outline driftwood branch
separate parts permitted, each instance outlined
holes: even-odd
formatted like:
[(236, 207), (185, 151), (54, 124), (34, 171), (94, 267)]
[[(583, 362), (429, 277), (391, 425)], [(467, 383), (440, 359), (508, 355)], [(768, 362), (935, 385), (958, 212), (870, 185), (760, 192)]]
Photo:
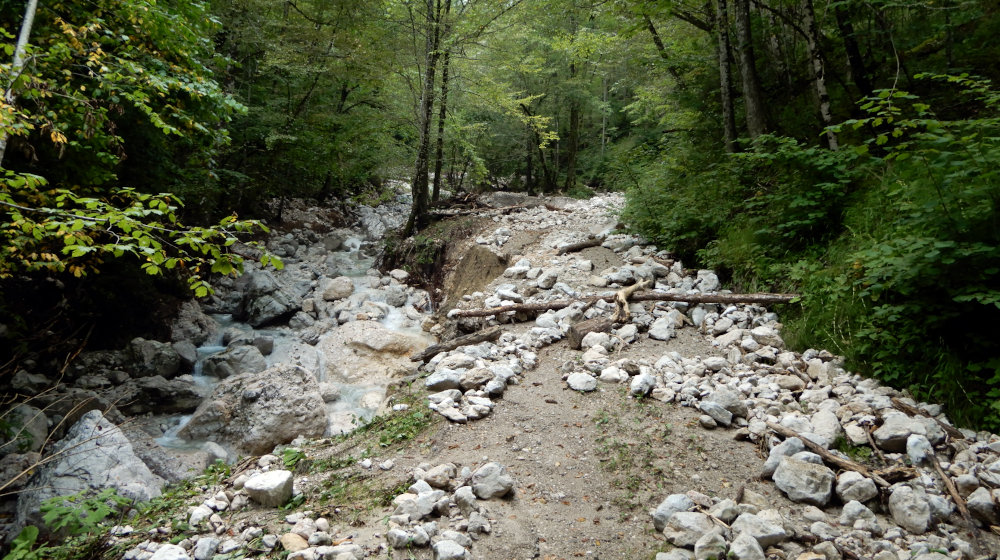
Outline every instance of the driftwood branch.
[(486, 341), (494, 341), (498, 339), (501, 333), (501, 327), (493, 327), (488, 329), (482, 330), (471, 334), (458, 337), (449, 341), (433, 345), (427, 348), (421, 352), (411, 357), (411, 361), (419, 361), (426, 362), (438, 354), (444, 352), (452, 350), (465, 345), (475, 344)]
[(921, 416), (933, 419), (951, 438), (964, 441), (965, 437), (961, 431), (953, 426), (949, 425), (919, 409), (903, 402), (898, 398), (895, 397), (891, 399), (893, 407), (911, 416)]
[(787, 438), (796, 437), (800, 439), (805, 446), (811, 451), (819, 455), (827, 462), (840, 468), (857, 472), (868, 478), (873, 479), (879, 487), (887, 488), (892, 485), (880, 476), (862, 465), (853, 461), (836, 456), (821, 446), (802, 436), (795, 431), (775, 423), (771, 422), (767, 422), (767, 426), (775, 432)]
[(626, 322), (630, 320), (631, 314), (628, 305), (628, 300), (633, 296), (636, 291), (641, 291), (649, 288), (652, 284), (652, 280), (646, 280), (620, 290), (615, 295), (615, 299), (617, 308), (614, 319), (615, 322)]
[(582, 345), (582, 339), (592, 332), (606, 332), (610, 330), (614, 322), (609, 318), (601, 316), (574, 324), (567, 332), (567, 340), (571, 349), (580, 349)]
[(586, 240), (579, 242), (570, 244), (559, 248), (557, 252), (558, 255), (563, 255), (568, 253), (575, 252), (588, 248), (597, 246), (602, 244), (603, 240), (595, 236), (589, 236)]
[[(744, 303), (767, 304), (788, 303), (799, 296), (795, 294), (756, 293), (752, 294), (679, 294), (652, 292), (632, 296), (630, 300), (634, 302), (649, 301), (670, 301), (692, 303)], [(571, 300), (559, 300), (548, 302), (514, 304), (490, 308), (461, 310), (453, 309), (448, 314), (448, 318), (469, 317), (484, 317), (508, 312), (527, 311), (542, 311), (563, 309), (579, 301), (591, 305), (597, 301), (615, 302), (617, 294), (603, 296), (589, 296)]]

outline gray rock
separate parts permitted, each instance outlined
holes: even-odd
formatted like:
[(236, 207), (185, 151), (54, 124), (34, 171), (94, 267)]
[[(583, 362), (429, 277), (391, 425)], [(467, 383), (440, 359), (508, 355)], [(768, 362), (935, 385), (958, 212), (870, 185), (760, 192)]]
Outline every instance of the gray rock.
[(171, 325), (171, 341), (176, 342), (188, 341), (197, 347), (204, 344), (219, 328), (217, 321), (205, 313), (200, 305), (195, 300), (187, 300), (179, 306), (177, 316)]
[(799, 438), (792, 437), (787, 439), (776, 446), (772, 447), (761, 471), (761, 477), (766, 478), (771, 477), (784, 457), (791, 456), (805, 450), (805, 446)]
[(646, 396), (655, 387), (656, 381), (655, 377), (652, 374), (644, 372), (632, 378), (630, 384), (630, 394), (637, 396)]
[(653, 339), (666, 341), (676, 336), (674, 324), (673, 320), (667, 317), (662, 317), (655, 320), (649, 329), (649, 337)]
[(456, 390), (461, 388), (462, 372), (447, 369), (443, 369), (433, 373), (425, 379), (424, 383), (426, 390), (438, 392), (453, 389)]
[(720, 286), (720, 282), (718, 277), (712, 270), (699, 270), (697, 273), (696, 287), (702, 292), (713, 292), (718, 290)]
[(344, 276), (340, 276), (321, 283), (321, 296), (324, 301), (334, 301), (343, 299), (352, 295), (354, 291), (354, 285), (352, 280), (348, 277)]
[(286, 470), (274, 470), (252, 476), (245, 482), (244, 487), (251, 499), (265, 506), (276, 507), (284, 504), (292, 497), (293, 483), (293, 476), (291, 472)]
[(477, 389), (486, 384), (494, 378), (494, 374), (490, 369), (483, 367), (479, 367), (463, 372), (460, 377), (460, 385), (462, 390)]
[(808, 503), (822, 507), (828, 503), (832, 495), (835, 476), (832, 470), (823, 465), (815, 464), (791, 457), (784, 457), (773, 474), (775, 485), (787, 495), (792, 501)]
[(695, 504), (686, 494), (672, 494), (662, 501), (651, 514), (656, 532), (662, 532), (669, 518), (675, 513), (683, 511), (687, 511), (694, 508)]
[(181, 361), (180, 357), (171, 344), (157, 341), (140, 338), (133, 339), (130, 343), (129, 351), (134, 364), (133, 369), (134, 377), (141, 377), (159, 375), (168, 379), (174, 376), (179, 372)]
[(231, 346), (224, 351), (206, 358), (203, 364), (203, 374), (223, 379), (243, 373), (257, 373), (267, 369), (266, 360), (258, 348), (250, 345)]
[(743, 513), (733, 522), (732, 527), (733, 532), (738, 533), (745, 533), (751, 536), (758, 542), (761, 547), (765, 547), (777, 544), (787, 539), (788, 535), (784, 528), (780, 525), (771, 522), (760, 515), (749, 513)]
[(721, 386), (714, 390), (705, 400), (719, 404), (731, 413), (734, 417), (746, 418), (748, 415), (748, 409), (744, 400), (744, 395), (740, 392), (729, 387)]
[(181, 360), (182, 367), (186, 371), (191, 371), (198, 359), (197, 348), (194, 343), (189, 340), (183, 340), (172, 343), (172, 346), (175, 351)]
[(780, 349), (784, 347), (784, 342), (776, 330), (771, 327), (765, 326), (760, 326), (750, 330), (750, 335), (755, 341), (763, 346), (769, 346)]
[(470, 486), (462, 486), (455, 491), (454, 498), (455, 502), (464, 517), (468, 518), (471, 512), (479, 510), (475, 494)]
[(83, 491), (100, 491), (106, 488), (115, 488), (121, 495), (139, 501), (146, 501), (160, 495), (165, 481), (152, 473), (149, 469), (135, 454), (131, 443), (121, 429), (104, 418), (100, 411), (92, 410), (83, 415), (67, 432), (63, 439), (55, 443), (49, 456), (57, 459), (39, 468), (26, 489), (20, 494), (16, 509), (15, 525), (18, 529), (29, 524), (38, 526), (45, 530), (39, 506), (49, 498), (74, 494)]
[(389, 546), (394, 549), (400, 549), (407, 548), (411, 543), (413, 539), (413, 535), (399, 528), (393, 528), (386, 533), (386, 539)]
[(843, 437), (844, 432), (837, 415), (829, 409), (822, 409), (814, 414), (809, 420), (813, 428), (813, 433), (819, 436), (824, 440), (822, 446), (829, 448), (838, 438)]
[(191, 558), (183, 548), (177, 545), (171, 544), (163, 544), (150, 556), (148, 560), (191, 560)]
[(931, 509), (925, 492), (922, 487), (915, 488), (908, 485), (899, 485), (893, 491), (889, 498), (889, 509), (894, 521), (909, 532), (915, 534), (923, 534), (930, 528), (932, 520)]
[(882, 425), (872, 433), (874, 440), (879, 447), (887, 451), (896, 452), (905, 452), (907, 439), (913, 434), (927, 434), (923, 423), (903, 413), (894, 411), (886, 414)]
[(707, 533), (697, 540), (694, 547), (695, 557), (696, 560), (717, 560), (726, 557), (727, 543), (722, 535), (721, 529), (717, 528), (712, 531)]
[(758, 542), (751, 534), (744, 532), (740, 532), (729, 545), (729, 557), (733, 560), (765, 560), (764, 552), (761, 546)]
[(475, 471), (472, 477), (471, 484), (473, 492), (478, 498), (486, 500), (496, 497), (504, 497), (513, 490), (514, 480), (508, 473), (506, 467), (495, 462), (491, 462), (484, 465)]
[(20, 453), (39, 451), (42, 447), (48, 434), (48, 423), (46, 415), (39, 409), (26, 404), (18, 404), (6, 414), (0, 414), (0, 418), (8, 422), (12, 431), (9, 441), (0, 443), (0, 456), (15, 452)]
[(741, 512), (736, 502), (730, 499), (724, 499), (717, 503), (710, 508), (709, 513), (710, 514), (726, 523), (730, 523), (739, 516)]
[(845, 471), (837, 478), (836, 492), (838, 497), (845, 503), (852, 501), (865, 502), (878, 496), (878, 491), (874, 481), (866, 477), (855, 471)]
[(194, 560), (211, 560), (215, 554), (221, 541), (217, 538), (213, 536), (199, 538), (196, 542), (193, 551)]
[(161, 414), (190, 413), (198, 407), (204, 399), (206, 389), (199, 387), (192, 377), (187, 375), (167, 380), (159, 375), (128, 380), (108, 390), (106, 394), (116, 402), (120, 411), (128, 415), (140, 415), (148, 413)]
[(268, 454), (276, 445), (289, 443), (298, 436), (322, 437), (327, 425), (326, 413), (318, 383), (313, 375), (304, 369), (296, 366), (280, 365), (259, 373), (245, 373), (225, 379), (216, 386), (211, 396), (201, 404), (178, 435), (186, 439), (207, 439), (211, 436), (232, 446), (237, 452), (249, 455)]
[(670, 543), (676, 546), (689, 548), (693, 547), (700, 537), (713, 530), (715, 526), (711, 519), (704, 513), (682, 511), (674, 514), (669, 518), (663, 530), (663, 534)]
[(434, 560), (464, 560), (469, 558), (468, 551), (463, 547), (454, 541), (450, 540), (441, 540), (433, 545), (434, 556)]
[(967, 501), (967, 505), (970, 513), (978, 519), (986, 523), (993, 525), (1000, 523), (1000, 515), (994, 502), (994, 498), (1000, 502), (1000, 490), (994, 490), (995, 497), (991, 495), (991, 491), (985, 487), (979, 487), (968, 496)]
[(906, 449), (907, 455), (910, 459), (912, 465), (917, 466), (921, 465), (925, 463), (929, 463), (934, 456), (934, 449), (927, 437), (921, 434), (912, 434), (907, 438)]
[(699, 403), (699, 409), (713, 419), (717, 424), (728, 427), (732, 422), (733, 414), (721, 405), (715, 402), (707, 401), (703, 401)]
[(578, 391), (585, 392), (596, 390), (598, 383), (596, 378), (586, 373), (579, 372), (575, 372), (568, 375), (567, 382), (570, 388)]
[(682, 548), (676, 548), (667, 552), (656, 553), (655, 560), (694, 560), (694, 553)]

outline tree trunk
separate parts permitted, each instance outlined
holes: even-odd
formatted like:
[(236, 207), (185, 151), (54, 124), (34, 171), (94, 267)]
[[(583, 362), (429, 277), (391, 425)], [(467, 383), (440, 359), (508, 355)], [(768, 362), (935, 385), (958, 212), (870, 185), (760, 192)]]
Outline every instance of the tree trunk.
[[(10, 72), (10, 81), (6, 85), (4, 93), (4, 100), (6, 105), (12, 105), (17, 101), (13, 91), (13, 86), (14, 82), (18, 77), (25, 64), (24, 56), (37, 8), (38, 0), (29, 0), (26, 7), (18, 40), (15, 47), (14, 56)], [(2, 165), (8, 141), (8, 135), (4, 133), (0, 133), (0, 165)]]
[(680, 75), (678, 68), (671, 61), (669, 55), (661, 38), (654, 24), (649, 16), (644, 14), (643, 16), (646, 27), (650, 34), (660, 56), (665, 62), (667, 70), (675, 80), (679, 89), (685, 89), (685, 84)]
[[(444, 137), (447, 107), (450, 54), (450, 50), (446, 48), (443, 54), (441, 86), (441, 94), (438, 124), (432, 201), (438, 201), (440, 197), (440, 187), (442, 180), (442, 175), (444, 144)], [(450, 24), (447, 20), (450, 14), (451, 0), (444, 0), (445, 4), (444, 11), (445, 24), (444, 28), (443, 39), (447, 39), (450, 29)]]
[(833, 124), (830, 109), (830, 100), (826, 84), (823, 56), (819, 44), (819, 33), (816, 25), (814, 7), (812, 0), (802, 0), (802, 6), (804, 25), (807, 35), (808, 48), (810, 56), (819, 111), (825, 130), (825, 134), (830, 150), (838, 150), (838, 140), (836, 135), (829, 127)]
[[(566, 167), (567, 173), (564, 188), (567, 192), (576, 186), (576, 163), (579, 140), (579, 132), (581, 115), (580, 104), (578, 100), (574, 98), (570, 104), (569, 126), (570, 126), (567, 140), (566, 159)], [(575, 69), (571, 74), (575, 74)]]
[(531, 134), (526, 134), (525, 143), (526, 143), (525, 150), (526, 163), (525, 180), (525, 189), (530, 196), (534, 194), (533, 158), (534, 147)]
[(735, 0), (735, 21), (742, 82), (748, 134), (752, 139), (767, 132), (767, 121), (763, 96), (757, 72), (749, 13), (749, 0)]
[(736, 137), (737, 137), (733, 104), (732, 76), (730, 70), (730, 54), (731, 50), (729, 38), (727, 4), (727, 0), (718, 0), (716, 17), (717, 45), (717, 51), (720, 75), (720, 94), (721, 98), (725, 148), (727, 152), (732, 153), (736, 152)]
[(426, 0), (427, 17), (427, 34), (425, 42), (426, 71), (424, 79), (419, 118), (420, 131), (419, 142), (411, 191), (413, 200), (410, 214), (402, 233), (402, 237), (408, 237), (417, 229), (423, 225), (429, 206), (429, 195), (428, 191), (429, 175), (430, 129), (433, 113), (433, 105), (435, 74), (438, 55), (440, 0)]
[(849, 12), (842, 7), (838, 7), (834, 11), (838, 28), (842, 38), (852, 78), (862, 96), (867, 97), (871, 96), (873, 92), (873, 87), (866, 68), (857, 40)]

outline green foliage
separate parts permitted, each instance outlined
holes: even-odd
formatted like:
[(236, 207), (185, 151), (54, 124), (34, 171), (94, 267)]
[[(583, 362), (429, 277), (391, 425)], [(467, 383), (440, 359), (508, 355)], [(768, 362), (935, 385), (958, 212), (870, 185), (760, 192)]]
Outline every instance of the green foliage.
[(133, 501), (118, 494), (114, 488), (107, 488), (96, 494), (84, 492), (68, 496), (59, 496), (48, 499), (42, 504), (41, 509), (46, 526), (54, 532), (74, 536), (93, 533), (99, 530), (103, 522), (111, 515), (121, 512), (123, 508), (130, 505)]
[[(131, 255), (139, 257), (142, 269), (149, 275), (160, 275), (172, 270), (183, 271), (191, 290), (199, 297), (209, 295), (211, 288), (204, 278), (210, 273), (227, 274), (242, 273), (244, 257), (231, 249), (241, 235), (269, 231), (259, 221), (238, 219), (231, 215), (213, 227), (186, 227), (180, 223), (177, 215), (182, 202), (171, 194), (143, 194), (128, 188), (115, 190), (110, 199), (82, 196), (65, 189), (49, 189), (45, 178), (6, 171), (0, 182), (0, 223), (0, 279), (22, 272), (70, 273), (77, 278), (98, 269), (104, 258)], [(281, 269), (283, 263), (262, 249), (260, 263)], [(260, 248), (254, 241), (249, 246)]]
[(35, 549), (35, 545), (39, 532), (38, 527), (32, 526), (26, 526), (11, 543), (11, 549), (9, 553), (3, 557), (3, 560), (43, 560), (49, 557), (53, 552), (51, 548), (43, 546)]
[(284, 465), (288, 468), (293, 469), (301, 460), (307, 459), (307, 455), (302, 450), (295, 448), (287, 448), (282, 451), (282, 458)]

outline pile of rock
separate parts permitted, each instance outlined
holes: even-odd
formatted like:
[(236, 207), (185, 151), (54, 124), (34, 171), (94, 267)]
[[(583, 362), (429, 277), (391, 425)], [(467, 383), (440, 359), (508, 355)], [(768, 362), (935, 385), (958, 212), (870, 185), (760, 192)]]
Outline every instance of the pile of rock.
[(404, 549), (412, 547), (433, 547), (435, 560), (459, 560), (471, 558), (469, 550), (474, 540), (492, 531), (487, 509), (479, 502), (507, 496), (513, 492), (515, 482), (504, 466), (490, 461), (473, 471), (468, 467), (458, 468), (455, 464), (449, 463), (434, 466), (422, 465), (413, 470), (414, 482), (406, 492), (394, 498), (395, 509), (389, 519), (391, 528), (386, 535), (387, 544), (393, 549)]

